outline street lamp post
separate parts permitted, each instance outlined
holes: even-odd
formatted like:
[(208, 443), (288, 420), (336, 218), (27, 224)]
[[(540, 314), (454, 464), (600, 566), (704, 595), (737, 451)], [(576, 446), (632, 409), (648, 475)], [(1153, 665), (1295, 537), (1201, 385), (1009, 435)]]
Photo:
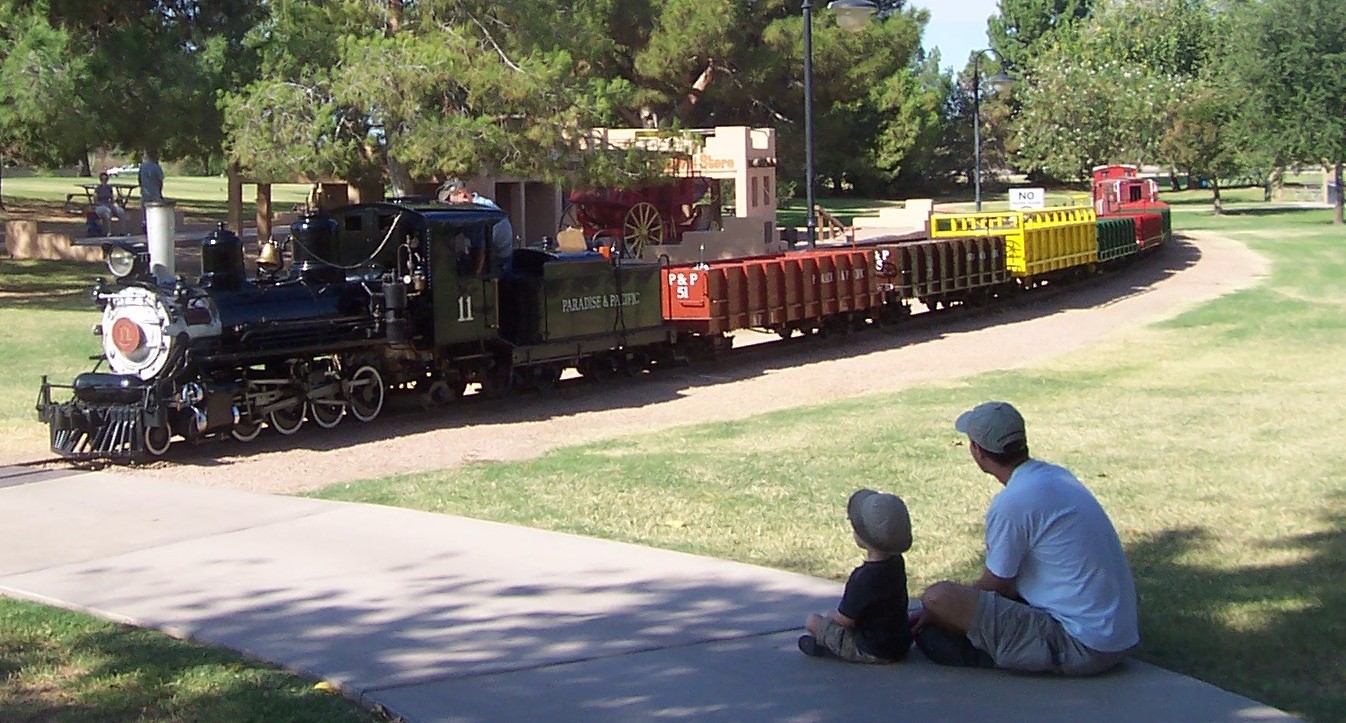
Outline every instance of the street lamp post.
[[(994, 50), (988, 48), (972, 51), (973, 67), (972, 85), (973, 93), (974, 156), (974, 176), (976, 211), (980, 212), (982, 208), (981, 178), (982, 174), (980, 128), (980, 61), (984, 54), (995, 54)], [(994, 89), (1001, 90), (1006, 88), (1014, 81), (1013, 77), (1001, 71), (988, 80)]]
[[(802, 5), (804, 32), (804, 110), (807, 240), (808, 248), (815, 248), (817, 238), (814, 189), (815, 183), (814, 156), (813, 107), (812, 83), (813, 79), (812, 38), (812, 0), (803, 0)], [(839, 27), (850, 32), (857, 32), (863, 29), (878, 8), (874, 3), (867, 0), (834, 0), (826, 6), (836, 13)]]

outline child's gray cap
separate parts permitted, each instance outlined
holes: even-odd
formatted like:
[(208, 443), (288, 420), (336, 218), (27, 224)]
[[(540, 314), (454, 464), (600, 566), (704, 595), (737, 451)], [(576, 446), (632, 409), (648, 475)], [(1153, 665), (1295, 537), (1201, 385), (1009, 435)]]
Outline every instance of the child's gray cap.
[(902, 499), (895, 495), (861, 488), (851, 496), (848, 503), (848, 517), (858, 538), (874, 550), (893, 555), (901, 554), (909, 550), (912, 544), (911, 524), (907, 508)]

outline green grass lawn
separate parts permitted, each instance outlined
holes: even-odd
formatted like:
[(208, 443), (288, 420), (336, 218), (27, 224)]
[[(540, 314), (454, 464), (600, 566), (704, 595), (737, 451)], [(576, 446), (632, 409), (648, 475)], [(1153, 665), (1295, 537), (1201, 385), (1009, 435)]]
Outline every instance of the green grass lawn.
[(90, 370), (94, 363), (89, 357), (101, 353), (101, 345), (90, 329), (100, 318), (89, 294), (95, 277), (109, 275), (104, 264), (0, 259), (0, 322), (4, 343), (0, 343), (0, 365), (5, 371), (0, 377), (0, 432), (10, 452), (26, 452), (29, 459), (44, 455), (47, 447), (47, 429), (36, 422), (35, 402), (42, 375), (50, 375), (52, 382), (68, 384), (76, 374)]
[[(170, 175), (165, 179), (164, 190), (165, 198), (174, 201), (187, 217), (202, 219), (225, 220), (227, 216), (227, 180), (224, 176), (188, 177)], [(5, 205), (16, 204), (20, 206), (36, 204), (60, 211), (68, 193), (83, 193), (78, 184), (97, 183), (96, 179), (67, 177), (34, 176), (19, 178), (4, 178), (2, 188)], [(272, 184), (272, 211), (285, 211), (305, 201), (311, 186), (304, 184)], [(255, 214), (255, 186), (245, 184), (243, 192), (244, 217), (251, 219)], [(124, 182), (135, 183), (133, 176), (122, 179), (112, 179), (113, 183)]]
[(558, 450), (533, 461), (473, 465), (462, 469), (341, 485), (320, 492), (323, 497), (411, 507), (629, 541), (840, 579), (858, 559), (846, 527), (843, 504), (851, 490), (864, 485), (896, 491), (909, 501), (917, 541), (907, 560), (913, 591), (940, 578), (970, 579), (980, 570), (982, 512), (998, 486), (975, 469), (951, 423), (959, 411), (988, 398), (1012, 399), (1027, 415), (1035, 456), (1071, 466), (1108, 507), (1132, 558), (1142, 599), (1143, 658), (1319, 721), (1346, 721), (1346, 622), (1338, 612), (1346, 607), (1346, 452), (1339, 432), (1346, 418), (1346, 233), (1330, 224), (1330, 211), (1232, 214), (1219, 218), (1195, 211), (1182, 214), (1179, 223), (1232, 235), (1275, 261), (1269, 281), (1160, 324), (1030, 370), (994, 374), (729, 423), (703, 425)]

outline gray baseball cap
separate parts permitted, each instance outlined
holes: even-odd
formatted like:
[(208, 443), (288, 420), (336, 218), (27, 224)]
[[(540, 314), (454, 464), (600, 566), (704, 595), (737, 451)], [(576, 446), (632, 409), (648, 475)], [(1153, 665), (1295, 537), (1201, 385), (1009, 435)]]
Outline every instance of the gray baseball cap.
[(437, 190), (437, 198), (441, 201), (448, 201), (450, 196), (455, 192), (466, 188), (466, 185), (462, 179), (454, 177), (447, 180), (441, 184)]
[(956, 430), (967, 435), (977, 446), (986, 451), (999, 454), (1014, 448), (1026, 446), (1027, 442), (1024, 420), (1020, 414), (1013, 406), (1005, 402), (993, 401), (984, 403), (960, 415), (955, 422)]
[(902, 499), (895, 495), (867, 489), (861, 489), (853, 493), (848, 502), (848, 517), (857, 536), (867, 545), (878, 551), (895, 555), (905, 553), (912, 545), (911, 525), (908, 510)]

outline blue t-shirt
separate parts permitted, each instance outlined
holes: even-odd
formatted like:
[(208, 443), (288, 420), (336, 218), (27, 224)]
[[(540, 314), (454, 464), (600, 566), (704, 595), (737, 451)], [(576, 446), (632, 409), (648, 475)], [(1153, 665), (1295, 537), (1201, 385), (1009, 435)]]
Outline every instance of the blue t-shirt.
[(163, 170), (159, 164), (150, 160), (145, 160), (140, 164), (138, 177), (142, 202), (163, 202), (162, 190), (164, 179)]
[(1086, 646), (1102, 652), (1121, 652), (1139, 643), (1136, 595), (1131, 570), (1118, 536), (1108, 516), (1096, 499), (1066, 468), (1031, 459), (1014, 470), (1004, 489), (997, 494), (986, 513), (986, 567), (994, 576), (1015, 580), (1018, 592), (1026, 603), (1046, 611), (1061, 623), (1066, 632)]

